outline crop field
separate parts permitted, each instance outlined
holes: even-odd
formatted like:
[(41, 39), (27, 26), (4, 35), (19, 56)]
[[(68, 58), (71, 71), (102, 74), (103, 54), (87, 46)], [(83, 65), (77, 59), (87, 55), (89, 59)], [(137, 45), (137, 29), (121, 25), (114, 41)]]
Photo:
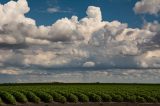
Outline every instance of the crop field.
[(92, 103), (99, 102), (119, 102), (140, 103), (159, 103), (160, 101), (160, 85), (156, 84), (105, 84), (77, 84), (62, 84), (64, 83), (57, 84), (53, 84), (49, 83), (47, 84), (1, 84), (0, 87), (0, 104), (15, 104), (19, 103), (24, 104), (29, 102), (36, 103), (43, 103), (41, 102), (48, 103), (57, 102), (62, 104), (63, 103), (88, 103), (94, 102)]

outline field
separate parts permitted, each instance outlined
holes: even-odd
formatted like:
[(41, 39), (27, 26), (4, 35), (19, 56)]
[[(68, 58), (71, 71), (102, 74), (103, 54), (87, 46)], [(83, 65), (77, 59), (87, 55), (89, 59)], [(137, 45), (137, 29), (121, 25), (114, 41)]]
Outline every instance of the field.
[(56, 103), (63, 104), (70, 103), (74, 104), (83, 103), (105, 103), (116, 102), (121, 103), (119, 102), (136, 103), (159, 103), (160, 101), (160, 85), (158, 84), (102, 84), (98, 83), (90, 84), (78, 84), (52, 83), (46, 83), (40, 84), (36, 83), (38, 84), (1, 84), (0, 87), (0, 104), (10, 104), (15, 105), (20, 103), (21, 104), (32, 103), (36, 104), (43, 103)]

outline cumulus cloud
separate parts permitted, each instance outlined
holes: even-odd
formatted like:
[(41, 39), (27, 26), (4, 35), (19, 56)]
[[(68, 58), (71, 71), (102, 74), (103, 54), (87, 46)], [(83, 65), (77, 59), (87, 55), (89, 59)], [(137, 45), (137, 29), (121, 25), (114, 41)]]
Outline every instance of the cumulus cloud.
[(89, 6), (86, 12), (86, 13), (90, 19), (91, 18), (96, 19), (98, 21), (102, 21), (102, 17), (100, 8), (98, 7), (93, 6)]
[(29, 9), (28, 4), (26, 0), (18, 0), (17, 2), (13, 1), (9, 1), (8, 3), (4, 4), (5, 5), (0, 4), (0, 17), (1, 15), (0, 25), (3, 25), (8, 23), (17, 22), (21, 23), (22, 22), (27, 24), (31, 24), (35, 25), (35, 21), (34, 20), (30, 18), (27, 18), (23, 15), (28, 12), (29, 12), (30, 8)]
[(94, 67), (95, 65), (95, 63), (91, 61), (87, 61), (89, 62), (85, 62), (83, 65), (83, 67)]
[(142, 13), (147, 13), (152, 15), (156, 15), (160, 13), (160, 1), (158, 0), (142, 0), (138, 1), (135, 5), (134, 10), (137, 14)]
[(139, 63), (142, 67), (149, 68), (147, 67), (155, 68), (159, 68), (160, 66), (160, 49), (158, 49), (154, 50), (148, 51), (142, 54), (141, 56), (137, 57), (137, 59)]
[(153, 21), (155, 22), (148, 22), (144, 24), (143, 28), (149, 30), (153, 32), (160, 32), (160, 23), (157, 21)]
[(71, 19), (65, 18), (60, 19), (55, 22), (52, 26), (36, 26), (36, 24), (35, 20), (25, 17), (25, 13), (29, 12), (30, 8), (29, 8), (26, 0), (18, 0), (17, 2), (13, 1), (8, 2), (7, 4), (1, 5), (0, 6), (0, 13), (1, 17), (3, 17), (0, 21), (0, 43), (12, 44), (27, 43), (25, 44), (31, 43), (32, 45), (33, 41), (41, 42), (40, 41), (40, 39), (43, 39), (42, 44), (45, 44), (50, 42), (59, 42), (57, 41), (67, 42), (81, 40), (86, 40), (86, 42), (90, 39), (93, 32), (104, 26), (104, 22), (101, 22), (102, 18), (100, 9), (99, 7), (89, 6), (86, 12), (87, 16), (79, 21), (78, 22), (78, 17), (76, 16), (71, 17)]
[(148, 30), (154, 33), (155, 33), (155, 35), (152, 39), (149, 45), (149, 48), (147, 49), (154, 49), (152, 50), (157, 49), (160, 47), (160, 23), (157, 21), (153, 21), (155, 22), (148, 22), (144, 24), (143, 29)]
[[(129, 28), (127, 23), (122, 23), (116, 20), (111, 22), (107, 21), (103, 21), (101, 11), (99, 7), (89, 6), (86, 11), (86, 16), (80, 19), (76, 16), (72, 16), (71, 18), (65, 18), (59, 19), (54, 23), (50, 26), (37, 26), (35, 20), (27, 17), (25, 15), (30, 9), (28, 5), (26, 0), (18, 0), (17, 2), (11, 1), (5, 4), (4, 5), (0, 4), (0, 17), (3, 17), (0, 21), (0, 67), (12, 67), (31, 68), (42, 67), (43, 69), (59, 67), (68, 67), (72, 68), (79, 67), (86, 70), (86, 67), (95, 68), (135, 68), (144, 68), (149, 67), (156, 68), (160, 68), (160, 64), (159, 59), (160, 56), (159, 51), (160, 44), (159, 35), (160, 30), (158, 22), (146, 23), (143, 28)], [(123, 76), (134, 74), (131, 72), (123, 72)], [(148, 1), (143, 0), (138, 2), (135, 7), (135, 12), (138, 4), (142, 2)], [(111, 75), (108, 71), (105, 75)], [(152, 14), (156, 14), (158, 12), (151, 12)], [(8, 70), (2, 71), (4, 74)], [(102, 75), (99, 72), (98, 75)]]

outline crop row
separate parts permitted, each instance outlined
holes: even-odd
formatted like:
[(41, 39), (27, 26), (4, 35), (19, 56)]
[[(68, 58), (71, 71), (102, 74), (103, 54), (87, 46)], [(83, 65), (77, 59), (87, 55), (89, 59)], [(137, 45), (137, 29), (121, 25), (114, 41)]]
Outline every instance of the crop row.
[(4, 103), (11, 104), (16, 104), (17, 102), (21, 103), (34, 102), (32, 103), (46, 102), (44, 103), (57, 102), (64, 103), (69, 102), (73, 103), (82, 102), (140, 102), (138, 103), (148, 102), (153, 103), (160, 102), (160, 95), (152, 95), (135, 93), (136, 94), (129, 94), (124, 92), (120, 93), (121, 92), (117, 93), (97, 92), (92, 92), (76, 91), (72, 92), (68, 91), (55, 91), (50, 90), (46, 91), (42, 90), (36, 91), (38, 90), (20, 90), (18, 91), (0, 91), (0, 104)]

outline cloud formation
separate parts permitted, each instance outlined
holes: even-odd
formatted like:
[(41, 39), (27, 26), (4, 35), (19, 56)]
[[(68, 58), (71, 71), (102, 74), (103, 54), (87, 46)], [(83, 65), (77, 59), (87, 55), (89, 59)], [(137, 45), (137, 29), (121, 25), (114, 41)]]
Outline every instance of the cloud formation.
[(49, 8), (46, 10), (50, 13), (53, 13), (60, 12), (59, 8), (57, 7), (53, 8)]
[(83, 67), (94, 67), (95, 65), (95, 63), (91, 61), (87, 61), (89, 62), (85, 62), (83, 65)]
[(72, 12), (71, 9), (63, 10), (59, 7), (51, 7), (47, 9), (47, 12), (52, 13), (50, 14), (55, 13), (71, 13)]
[[(73, 16), (70, 18), (63, 18), (58, 20), (50, 26), (37, 26), (36, 21), (24, 15), (31, 9), (29, 8), (26, 0), (18, 0), (17, 2), (13, 1), (10, 1), (4, 5), (0, 4), (0, 17), (2, 17), (0, 21), (0, 48), (2, 48), (0, 51), (0, 68), (6, 68), (6, 67), (22, 69), (23, 71), (23, 68), (34, 69), (41, 67), (43, 69), (66, 68), (68, 67), (73, 68), (77, 67), (82, 69), (91, 68), (95, 69), (97, 68), (101, 69), (108, 68), (160, 68), (160, 42), (159, 38), (160, 30), (160, 26), (158, 22), (146, 23), (143, 28), (129, 28), (127, 23), (122, 23), (116, 20), (111, 22), (107, 21), (103, 21), (101, 11), (99, 7), (89, 6), (86, 11), (86, 16), (79, 20), (77, 16)], [(149, 11), (148, 8), (152, 8), (149, 3), (145, 4), (147, 0), (143, 0), (138, 2), (137, 2), (134, 9), (138, 13), (144, 13), (157, 14), (159, 11), (155, 5), (156, 9), (150, 9), (153, 11)], [(6, 74), (8, 71), (8, 74), (17, 74), (16, 71), (6, 69), (1, 71), (2, 74)], [(128, 75), (132, 74), (132, 72), (126, 72), (120, 75)], [(157, 0), (153, 0), (153, 3), (158, 2)], [(141, 6), (145, 6), (147, 9), (142, 8)], [(106, 73), (107, 76), (111, 74)], [(34, 71), (30, 72), (34, 74)]]
[(146, 13), (153, 15), (156, 15), (160, 13), (160, 1), (158, 0), (142, 0), (138, 1), (135, 5), (134, 10), (137, 14), (141, 13), (145, 14)]

